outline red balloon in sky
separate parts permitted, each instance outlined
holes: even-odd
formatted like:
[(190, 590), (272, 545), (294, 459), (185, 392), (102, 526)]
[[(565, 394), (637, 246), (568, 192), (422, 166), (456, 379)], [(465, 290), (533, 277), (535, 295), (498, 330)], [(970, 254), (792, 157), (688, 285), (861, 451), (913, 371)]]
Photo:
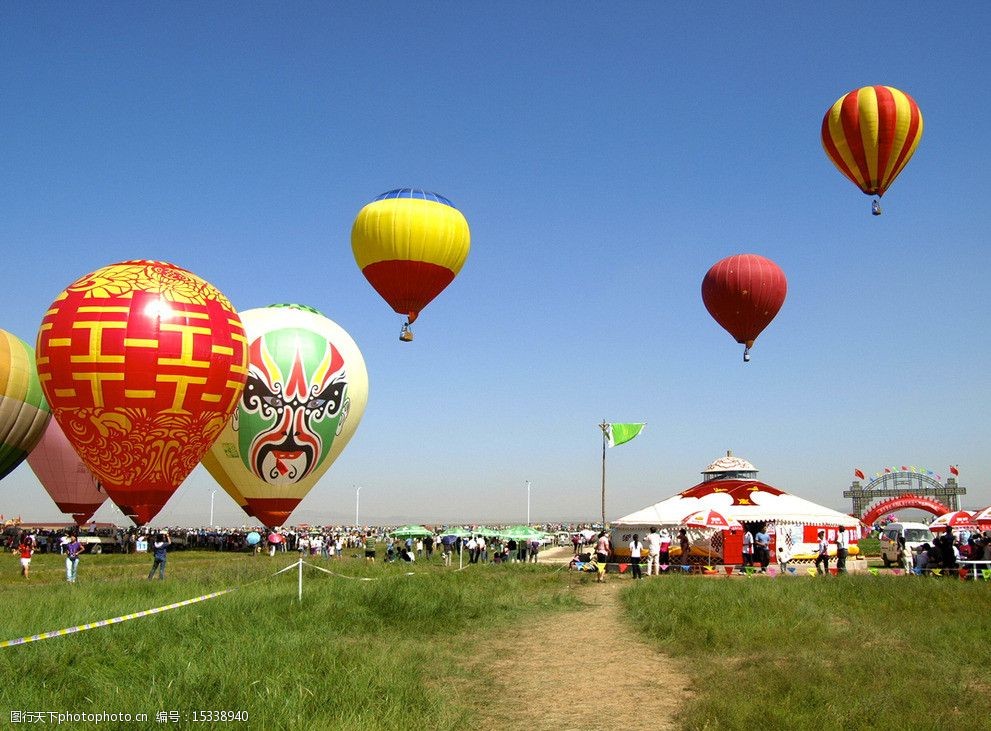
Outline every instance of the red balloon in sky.
[(703, 301), (711, 316), (740, 343), (745, 345), (744, 360), (749, 362), (749, 351), (757, 337), (778, 313), (786, 297), (787, 283), (784, 273), (776, 263), (765, 257), (754, 254), (739, 254), (724, 258), (710, 268), (702, 282), (701, 292)]

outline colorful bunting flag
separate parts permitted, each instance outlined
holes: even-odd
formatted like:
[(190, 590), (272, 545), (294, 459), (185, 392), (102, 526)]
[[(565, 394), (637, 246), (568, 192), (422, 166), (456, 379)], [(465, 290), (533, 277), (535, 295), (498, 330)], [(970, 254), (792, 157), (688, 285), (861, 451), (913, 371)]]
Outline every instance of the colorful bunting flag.
[(813, 567), (808, 567), (807, 569), (807, 573), (811, 576), (816, 576), (817, 574), (817, 570)]
[(899, 576), (903, 574), (903, 570), (901, 569), (892, 569), (891, 573), (894, 575)]
[(930, 571), (932, 575), (937, 577), (942, 575), (942, 569), (940, 568), (935, 568)]
[(991, 569), (981, 569), (981, 574), (984, 580), (988, 580), (991, 579)]
[(868, 571), (871, 575), (876, 576), (878, 576), (880, 572), (876, 567), (868, 567)]
[(865, 475), (863, 471), (859, 469), (855, 469), (854, 472), (855, 476), (861, 480), (866, 479)]
[(733, 572), (734, 567), (732, 566), (725, 566), (724, 569), (727, 576), (731, 576)]
[(951, 465), (949, 468), (950, 473), (955, 476), (959, 476), (959, 471), (956, 465)]

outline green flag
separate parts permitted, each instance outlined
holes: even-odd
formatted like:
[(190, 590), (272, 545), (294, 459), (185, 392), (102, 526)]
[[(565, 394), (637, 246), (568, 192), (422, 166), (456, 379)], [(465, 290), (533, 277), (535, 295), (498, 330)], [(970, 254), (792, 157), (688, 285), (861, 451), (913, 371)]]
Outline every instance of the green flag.
[(607, 425), (605, 432), (608, 447), (613, 447), (622, 444), (631, 440), (638, 436), (645, 427), (645, 423), (613, 423)]

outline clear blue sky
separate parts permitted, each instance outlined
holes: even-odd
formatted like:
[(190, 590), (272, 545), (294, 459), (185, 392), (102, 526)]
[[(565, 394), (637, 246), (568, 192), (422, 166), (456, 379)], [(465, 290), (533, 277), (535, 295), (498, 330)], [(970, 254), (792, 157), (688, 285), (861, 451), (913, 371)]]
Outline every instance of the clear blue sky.
[[(608, 517), (614, 518), (694, 484), (702, 467), (728, 449), (751, 460), (771, 484), (840, 509), (854, 470), (918, 464), (942, 473), (958, 462), (969, 508), (991, 503), (988, 305), (991, 141), (991, 6), (985, 3), (494, 3), (1, 3), (0, 15), (0, 243), (3, 255), (0, 326), (33, 343), (46, 306), (73, 279), (106, 264), (137, 257), (170, 260), (216, 284), (240, 310), (288, 300), (315, 306), (350, 332), (365, 355), (370, 377), (369, 407), (351, 444), (293, 516), (302, 522), (354, 520), (355, 487), (361, 484), (361, 521), (524, 521), (529, 479), (533, 520), (594, 519), (599, 515), (601, 420), (649, 422), (641, 438), (608, 452)], [(470, 222), (473, 248), (459, 278), (422, 313), (411, 346), (397, 342), (400, 319), (371, 289), (353, 262), (348, 233), (357, 210), (379, 193), (400, 186), (422, 187), (451, 198)], [(832, 167), (819, 145), (821, 117), (838, 96), (868, 83), (894, 85), (916, 98), (925, 118), (925, 134), (913, 160), (884, 198), (885, 215), (872, 218), (868, 199)], [(788, 299), (744, 366), (738, 344), (709, 318), (698, 293), (704, 272), (719, 258), (745, 251), (777, 260), (789, 279)], [(60, 516), (25, 463), (0, 484), (0, 512), (52, 520)], [(206, 523), (214, 482), (198, 467), (155, 523)], [(215, 495), (215, 522), (231, 525), (247, 522), (222, 490)], [(105, 506), (96, 517), (125, 523), (117, 509)]]

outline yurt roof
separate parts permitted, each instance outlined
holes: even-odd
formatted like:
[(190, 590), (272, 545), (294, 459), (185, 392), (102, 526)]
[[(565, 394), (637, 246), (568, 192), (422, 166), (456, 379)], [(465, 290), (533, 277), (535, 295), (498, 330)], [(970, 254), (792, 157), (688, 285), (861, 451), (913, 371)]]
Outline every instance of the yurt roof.
[(856, 518), (796, 496), (762, 482), (754, 480), (724, 479), (704, 481), (676, 495), (611, 522), (616, 526), (680, 525), (684, 518), (697, 510), (714, 509), (728, 519), (743, 523), (754, 522), (832, 526), (857, 527), (861, 521)]

